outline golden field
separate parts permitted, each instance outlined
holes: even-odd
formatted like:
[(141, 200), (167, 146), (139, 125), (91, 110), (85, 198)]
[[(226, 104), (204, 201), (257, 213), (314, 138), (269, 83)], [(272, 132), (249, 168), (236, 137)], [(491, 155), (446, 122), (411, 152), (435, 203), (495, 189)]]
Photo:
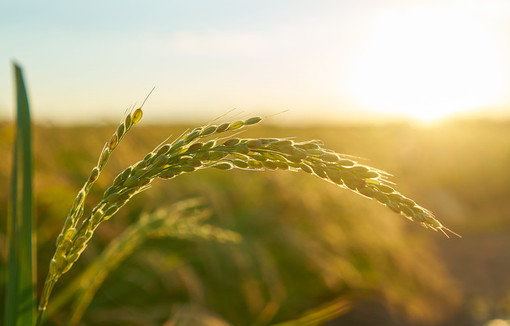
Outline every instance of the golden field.
[[(108, 276), (84, 316), (83, 325), (171, 325), (178, 313), (193, 326), (193, 318), (209, 319), (234, 325), (268, 325), (296, 319), (309, 310), (326, 311), (320, 307), (343, 307), (344, 311), (326, 325), (481, 325), (494, 318), (510, 318), (510, 277), (507, 273), (510, 259), (510, 122), (464, 120), (423, 127), (406, 124), (281, 127), (265, 124), (250, 127), (242, 136), (294, 137), (298, 140), (321, 139), (328, 148), (357, 157), (360, 162), (391, 173), (397, 189), (434, 213), (443, 224), (463, 236), (450, 238), (409, 221), (375, 202), (309, 175), (280, 171), (257, 172), (205, 170), (155, 182), (153, 188), (137, 196), (112, 219), (100, 226), (91, 244), (69, 274), (63, 277), (54, 294), (55, 298), (112, 240), (137, 219), (142, 211), (152, 211), (183, 199), (200, 198), (210, 207), (213, 216), (206, 222), (241, 233), (243, 240), (239, 245), (173, 238), (147, 241)], [(94, 165), (104, 143), (116, 126), (59, 126), (35, 125), (34, 130), (34, 181), (39, 285), (44, 281), (56, 238), (74, 198)], [(146, 126), (142, 123), (133, 128), (113, 155), (87, 200), (89, 211), (118, 173), (139, 160), (168, 136), (180, 134), (186, 126)], [(4, 123), (0, 125), (0, 213), (4, 222), (8, 209), (13, 134), (12, 125)], [(47, 325), (62, 325), (70, 311), (70, 303), (65, 303), (61, 309), (50, 316)], [(0, 227), (0, 274), (6, 274), (5, 223)]]

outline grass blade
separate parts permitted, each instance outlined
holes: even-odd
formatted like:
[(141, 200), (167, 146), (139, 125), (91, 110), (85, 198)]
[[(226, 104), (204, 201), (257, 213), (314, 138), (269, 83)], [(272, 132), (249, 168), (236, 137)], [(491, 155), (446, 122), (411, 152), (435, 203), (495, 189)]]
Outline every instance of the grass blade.
[(35, 313), (35, 295), (34, 291), (35, 277), (35, 270), (33, 246), (35, 242), (33, 233), (32, 178), (31, 129), (31, 123), (28, 99), (21, 69), (18, 65), (14, 64), (16, 88), (17, 110), (16, 134), (14, 146), (12, 175), (10, 216), (8, 220), (8, 277), (6, 299), (5, 326), (33, 325)]

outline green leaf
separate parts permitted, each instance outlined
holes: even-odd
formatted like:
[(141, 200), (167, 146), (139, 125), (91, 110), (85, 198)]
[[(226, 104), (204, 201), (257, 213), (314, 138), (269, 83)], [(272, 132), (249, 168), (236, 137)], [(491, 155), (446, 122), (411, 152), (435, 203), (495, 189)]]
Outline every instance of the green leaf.
[(5, 326), (20, 326), (33, 325), (35, 313), (35, 295), (34, 291), (35, 277), (35, 270), (33, 246), (35, 242), (33, 231), (32, 159), (31, 146), (31, 123), (28, 99), (21, 69), (18, 65), (14, 64), (16, 88), (17, 110), (16, 135), (14, 144), (13, 157), (10, 213), (8, 219), (8, 273), (6, 298), (5, 321)]

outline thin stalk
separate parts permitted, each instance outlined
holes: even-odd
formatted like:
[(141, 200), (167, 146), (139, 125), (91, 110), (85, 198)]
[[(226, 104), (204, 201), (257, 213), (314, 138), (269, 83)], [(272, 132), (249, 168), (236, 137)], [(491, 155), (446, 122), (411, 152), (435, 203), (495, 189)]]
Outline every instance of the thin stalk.
[(37, 326), (41, 325), (42, 319), (48, 303), (50, 295), (55, 284), (57, 280), (58, 279), (52, 278), (47, 278), (45, 282), (40, 301), (38, 308), (36, 326)]

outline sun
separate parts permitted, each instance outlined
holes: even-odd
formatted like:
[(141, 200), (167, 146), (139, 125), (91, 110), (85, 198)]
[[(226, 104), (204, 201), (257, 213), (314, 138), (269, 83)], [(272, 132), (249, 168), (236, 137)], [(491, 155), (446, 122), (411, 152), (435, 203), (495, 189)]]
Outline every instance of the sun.
[(433, 120), (464, 111), (483, 107), (496, 103), (504, 96), (504, 92), (508, 85), (504, 75), (502, 52), (498, 47), (497, 35), (479, 19), (473, 11), (460, 6), (440, 7), (421, 6), (400, 10), (386, 11), (379, 14), (374, 22), (372, 33), (367, 39), (352, 68), (352, 79), (349, 87), (352, 95), (362, 106), (370, 110), (394, 115), (405, 116), (421, 120)]

